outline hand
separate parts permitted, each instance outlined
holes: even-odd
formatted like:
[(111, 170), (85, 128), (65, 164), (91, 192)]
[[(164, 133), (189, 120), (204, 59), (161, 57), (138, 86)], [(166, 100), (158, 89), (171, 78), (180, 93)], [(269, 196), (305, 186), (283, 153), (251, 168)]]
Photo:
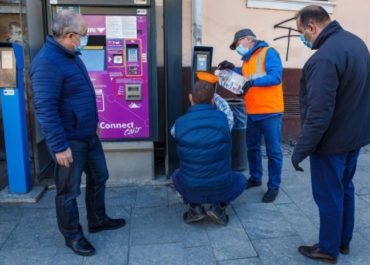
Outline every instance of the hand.
[(304, 172), (303, 168), (300, 167), (299, 164), (301, 161), (302, 160), (298, 159), (297, 154), (296, 156), (294, 152), (291, 158), (291, 161), (296, 171)]
[(248, 92), (249, 88), (253, 86), (254, 81), (252, 80), (248, 80), (244, 85), (242, 88), (243, 92), (240, 94), (239, 95), (239, 96), (243, 96)]
[(101, 130), (99, 124), (97, 126), (96, 133), (99, 138), (100, 136)]
[(68, 147), (65, 151), (61, 152), (55, 154), (57, 162), (60, 166), (69, 167), (70, 163), (74, 163), (73, 162), (72, 152), (70, 148)]
[(222, 62), (218, 64), (218, 69), (222, 70), (225, 69), (231, 69), (235, 68), (235, 65), (232, 63), (226, 60), (222, 61)]

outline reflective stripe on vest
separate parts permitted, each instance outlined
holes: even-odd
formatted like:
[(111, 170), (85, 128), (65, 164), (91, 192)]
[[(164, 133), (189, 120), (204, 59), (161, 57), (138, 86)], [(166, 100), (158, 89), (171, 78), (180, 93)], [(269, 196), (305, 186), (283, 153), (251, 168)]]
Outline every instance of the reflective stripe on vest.
[[(278, 85), (262, 87), (251, 87), (244, 97), (246, 109), (247, 114), (258, 114), (281, 113), (284, 111), (284, 106), (283, 93), (282, 82)], [(243, 76), (249, 80), (253, 80), (257, 78), (262, 77), (266, 75), (265, 65), (265, 61), (266, 53), (269, 47), (264, 47), (257, 50), (251, 57), (249, 61), (244, 61), (242, 71)]]

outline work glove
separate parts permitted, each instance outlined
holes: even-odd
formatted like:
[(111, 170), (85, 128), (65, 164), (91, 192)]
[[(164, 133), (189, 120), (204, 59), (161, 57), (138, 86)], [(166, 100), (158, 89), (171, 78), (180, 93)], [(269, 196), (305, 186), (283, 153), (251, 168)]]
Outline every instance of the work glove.
[(237, 96), (244, 96), (246, 94), (250, 87), (252, 87), (254, 85), (254, 81), (253, 80), (249, 80), (243, 85), (242, 90), (244, 91)]
[(231, 69), (235, 68), (235, 65), (232, 63), (226, 60), (222, 61), (222, 62), (218, 64), (218, 69), (222, 70), (227, 69)]
[(291, 158), (291, 163), (292, 161), (293, 167), (294, 167), (296, 171), (300, 171), (302, 172), (304, 171), (303, 168), (302, 169), (299, 165), (299, 163), (302, 161), (294, 151), (293, 154)]

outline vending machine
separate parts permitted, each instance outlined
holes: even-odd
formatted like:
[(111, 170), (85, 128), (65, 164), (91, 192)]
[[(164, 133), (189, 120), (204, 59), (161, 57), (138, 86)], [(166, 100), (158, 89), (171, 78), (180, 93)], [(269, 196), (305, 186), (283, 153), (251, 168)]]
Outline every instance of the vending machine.
[[(122, 168), (122, 164), (131, 160), (129, 168), (133, 169), (131, 176), (147, 174), (142, 172), (145, 159), (152, 161), (154, 152), (153, 143), (157, 136), (157, 121), (156, 70), (155, 57), (153, 51), (155, 33), (151, 28), (154, 23), (154, 9), (151, 5), (150, 0), (76, 0), (72, 1), (66, 0), (50, 0), (49, 21), (57, 13), (67, 9), (82, 14), (88, 24), (88, 44), (82, 51), (81, 57), (86, 67), (95, 90), (99, 119), (100, 136), (104, 144), (106, 155), (112, 155), (108, 161), (110, 172), (127, 172), (128, 168)], [(154, 163), (145, 165), (153, 171)], [(134, 157), (141, 151), (145, 157)]]

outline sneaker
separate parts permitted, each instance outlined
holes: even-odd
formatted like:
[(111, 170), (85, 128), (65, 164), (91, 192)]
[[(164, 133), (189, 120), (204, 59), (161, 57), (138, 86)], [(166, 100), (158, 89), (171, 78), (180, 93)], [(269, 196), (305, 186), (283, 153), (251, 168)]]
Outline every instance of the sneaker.
[(262, 185), (262, 181), (258, 181), (251, 178), (249, 178), (247, 182), (246, 189), (251, 189), (249, 188), (257, 187)]
[(268, 188), (267, 192), (264, 195), (262, 199), (262, 202), (267, 203), (269, 203), (275, 201), (275, 199), (276, 199), (278, 195), (279, 189), (272, 189)]
[(206, 214), (204, 208), (200, 205), (195, 205), (194, 207), (190, 206), (188, 211), (183, 214), (183, 218), (184, 222), (188, 224), (191, 223), (203, 220), (206, 216)]
[(226, 213), (226, 207), (219, 204), (213, 204), (206, 212), (209, 217), (217, 223), (223, 225), (227, 225), (229, 217), (228, 216)]

